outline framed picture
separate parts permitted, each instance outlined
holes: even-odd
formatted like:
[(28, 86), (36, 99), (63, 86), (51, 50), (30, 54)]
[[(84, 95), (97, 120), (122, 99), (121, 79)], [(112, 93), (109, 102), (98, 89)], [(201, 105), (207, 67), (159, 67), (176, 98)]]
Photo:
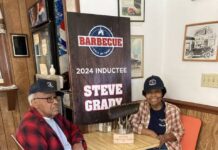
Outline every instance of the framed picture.
[(186, 25), (185, 30), (184, 42), (183, 49), (183, 60), (186, 61), (216, 61), (218, 60), (217, 55), (218, 55), (217, 51), (218, 45), (218, 22), (206, 22), (202, 23), (192, 24)]
[(130, 21), (141, 22), (145, 21), (144, 20), (145, 14), (145, 0), (118, 0), (118, 12), (120, 17), (129, 17), (130, 19)]
[(25, 34), (11, 34), (12, 44), (13, 51), (13, 55), (16, 57), (25, 57), (29, 56), (28, 46), (27, 39), (27, 35)]
[(48, 20), (48, 13), (46, 0), (38, 0), (33, 6), (29, 8), (28, 13), (30, 24), (31, 28), (38, 26), (47, 22), (48, 22), (49, 18)]
[(143, 78), (144, 72), (144, 36), (142, 35), (132, 35), (131, 38), (131, 77), (134, 78)]
[(40, 74), (48, 75), (49, 73), (49, 69), (51, 66), (52, 62), (52, 58), (51, 45), (52, 45), (51, 40), (51, 36), (50, 27), (49, 25), (45, 25), (41, 27), (33, 32), (32, 31), (33, 40), (33, 44), (34, 48), (35, 56), (36, 65), (37, 73)]

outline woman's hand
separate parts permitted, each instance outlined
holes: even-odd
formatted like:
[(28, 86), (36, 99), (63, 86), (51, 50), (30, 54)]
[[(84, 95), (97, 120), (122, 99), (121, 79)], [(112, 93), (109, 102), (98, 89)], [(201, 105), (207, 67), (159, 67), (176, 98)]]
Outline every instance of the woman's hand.
[(145, 135), (151, 136), (152, 137), (157, 138), (158, 136), (155, 132), (149, 129), (142, 129), (142, 132), (141, 133)]
[(160, 147), (166, 142), (166, 138), (165, 135), (159, 135), (158, 138), (160, 140), (160, 144), (159, 147)]
[(160, 140), (160, 147), (165, 143), (169, 141), (176, 141), (176, 137), (171, 133), (167, 133), (169, 134), (158, 135), (158, 139)]

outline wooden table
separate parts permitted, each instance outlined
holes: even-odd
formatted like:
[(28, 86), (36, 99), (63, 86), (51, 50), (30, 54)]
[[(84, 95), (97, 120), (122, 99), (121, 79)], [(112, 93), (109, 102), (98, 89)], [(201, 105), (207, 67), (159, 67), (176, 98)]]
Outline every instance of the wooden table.
[(98, 132), (92, 132), (94, 133), (90, 133), (84, 134), (84, 137), (87, 143), (88, 149), (89, 150), (145, 150), (145, 149), (157, 147), (159, 144), (159, 140), (145, 135), (141, 135), (135, 134), (134, 137), (135, 138), (133, 144), (114, 144), (113, 141), (113, 134), (112, 132), (108, 133)]

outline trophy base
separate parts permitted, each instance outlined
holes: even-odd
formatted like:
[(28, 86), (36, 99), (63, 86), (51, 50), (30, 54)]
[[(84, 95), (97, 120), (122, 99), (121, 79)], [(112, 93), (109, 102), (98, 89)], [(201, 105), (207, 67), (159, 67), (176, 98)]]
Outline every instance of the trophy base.
[(114, 133), (113, 136), (113, 143), (118, 144), (130, 144), (134, 143), (134, 134), (133, 133), (129, 133), (125, 134)]

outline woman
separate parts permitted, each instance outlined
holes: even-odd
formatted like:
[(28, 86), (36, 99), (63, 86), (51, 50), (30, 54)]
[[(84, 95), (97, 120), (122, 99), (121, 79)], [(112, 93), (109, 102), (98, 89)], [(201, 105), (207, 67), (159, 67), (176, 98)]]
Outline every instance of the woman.
[(180, 141), (182, 137), (184, 130), (181, 121), (180, 116), (180, 112), (179, 108), (174, 105), (171, 104), (164, 101), (163, 98), (166, 92), (166, 89), (164, 85), (162, 80), (157, 76), (152, 76), (148, 78), (147, 78), (144, 83), (144, 89), (142, 93), (146, 99), (145, 101), (141, 102), (140, 107), (138, 113), (135, 114), (131, 116), (130, 120), (133, 127), (133, 131), (139, 134), (143, 134), (157, 138), (160, 140), (160, 144), (159, 148), (154, 148), (156, 149), (167, 150), (180, 150), (181, 148)]

